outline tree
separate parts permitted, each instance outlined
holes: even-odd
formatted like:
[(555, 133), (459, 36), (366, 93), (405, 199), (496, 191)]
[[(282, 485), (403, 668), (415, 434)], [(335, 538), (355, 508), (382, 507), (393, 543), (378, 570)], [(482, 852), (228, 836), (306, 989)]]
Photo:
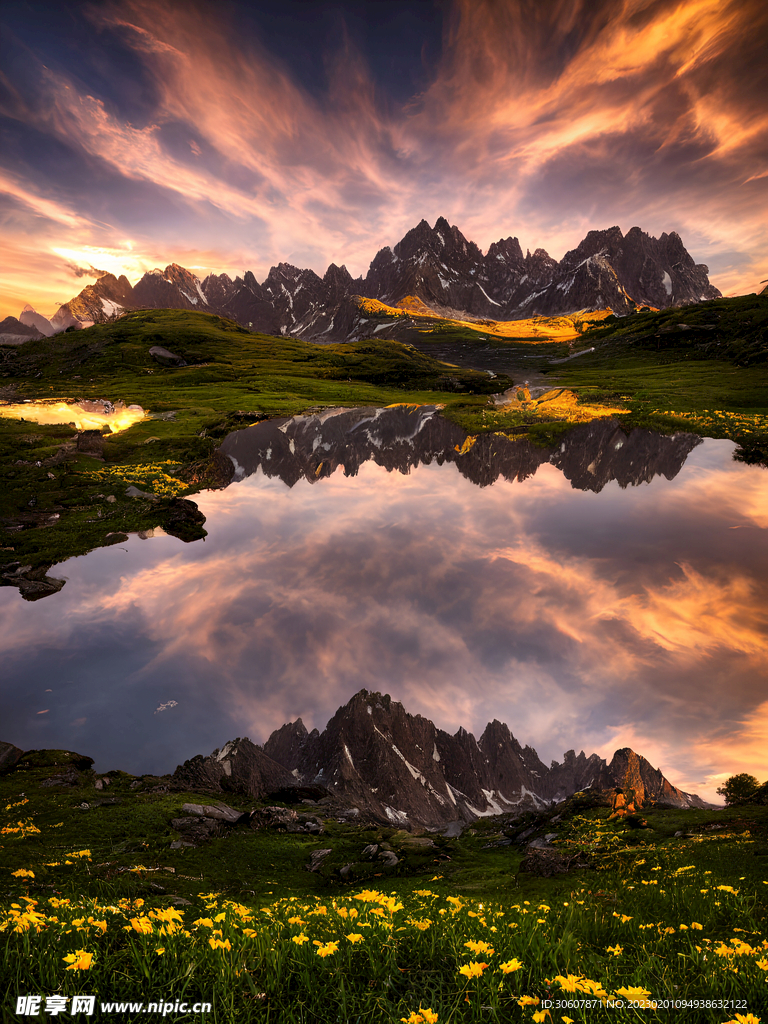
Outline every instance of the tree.
[(725, 798), (725, 804), (730, 805), (749, 802), (759, 787), (758, 781), (753, 775), (742, 773), (731, 777), (722, 786), (717, 789), (717, 793)]

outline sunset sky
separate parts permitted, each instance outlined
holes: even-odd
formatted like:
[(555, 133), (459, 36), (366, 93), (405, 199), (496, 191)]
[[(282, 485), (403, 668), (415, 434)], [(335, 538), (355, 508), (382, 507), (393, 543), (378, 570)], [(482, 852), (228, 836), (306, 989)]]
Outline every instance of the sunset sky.
[(18, 314), (27, 301), (48, 316), (94, 278), (93, 268), (126, 274), (133, 283), (148, 269), (175, 261), (198, 273), (253, 270), (259, 280), (281, 259), (323, 273), (331, 261), (363, 274), (379, 247), (396, 243), (418, 220), (444, 216), (484, 249), (498, 238), (516, 234), (524, 248), (544, 247), (558, 259), (592, 228), (639, 226), (652, 234), (675, 230), (725, 295), (756, 291), (768, 276), (768, 7), (758, 0), (376, 0), (328, 3), (317, 0), (126, 0), (92, 3), (3, 0), (0, 75), (0, 318)]

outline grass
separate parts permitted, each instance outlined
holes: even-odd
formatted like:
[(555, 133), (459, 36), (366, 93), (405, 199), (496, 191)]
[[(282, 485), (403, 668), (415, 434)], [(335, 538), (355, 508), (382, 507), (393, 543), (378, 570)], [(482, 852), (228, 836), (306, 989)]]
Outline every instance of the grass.
[[(41, 786), (58, 768), (47, 766), (15, 771), (0, 777), (2, 864), (0, 876), (0, 977), (8, 994), (94, 994), (98, 1001), (172, 1004), (166, 1012), (173, 1021), (200, 1019), (174, 1008), (179, 1002), (211, 1001), (215, 1021), (411, 1021), (464, 1022), (486, 1020), (669, 1021), (668, 1000), (733, 1000), (732, 1005), (689, 1010), (689, 1019), (723, 1022), (765, 1007), (768, 972), (768, 810), (750, 806), (719, 811), (646, 809), (647, 828), (637, 828), (578, 797), (542, 815), (478, 820), (456, 840), (436, 836), (433, 850), (408, 852), (406, 834), (371, 823), (342, 823), (327, 817), (323, 836), (295, 835), (239, 826), (197, 848), (171, 850), (171, 820), (200, 795), (162, 791), (167, 779), (112, 772), (109, 789), (96, 793), (93, 772), (81, 771), (73, 788)], [(547, 878), (521, 872), (522, 847), (495, 843), (530, 827), (557, 834), (556, 848), (580, 851), (591, 867)], [(388, 842), (402, 858), (394, 869), (360, 861), (361, 849), (370, 842)], [(333, 849), (318, 875), (303, 870), (312, 849)], [(360, 863), (362, 873), (344, 881), (338, 868), (351, 861)], [(144, 1020), (146, 1013), (124, 1007), (119, 1020)], [(628, 1005), (633, 997), (647, 1001), (642, 1013)], [(6, 999), (5, 1020), (16, 1019)], [(232, 799), (238, 810), (253, 804)]]

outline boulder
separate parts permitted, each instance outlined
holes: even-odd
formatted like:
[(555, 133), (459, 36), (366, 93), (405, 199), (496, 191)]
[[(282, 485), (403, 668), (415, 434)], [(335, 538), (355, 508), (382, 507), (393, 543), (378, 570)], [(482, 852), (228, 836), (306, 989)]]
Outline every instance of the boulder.
[(13, 769), (23, 754), (23, 750), (10, 743), (0, 741), (0, 773), (6, 772)]
[(202, 816), (225, 822), (229, 824), (236, 824), (242, 821), (247, 821), (250, 816), (246, 813), (240, 812), (224, 804), (210, 805), (184, 804), (181, 809), (185, 814), (192, 815)]
[(187, 365), (186, 361), (181, 357), (175, 354), (169, 350), (161, 346), (156, 345), (149, 348), (149, 354), (154, 360), (162, 366), (171, 367), (173, 366), (182, 367)]
[(378, 853), (377, 858), (385, 867), (394, 867), (399, 863), (399, 859), (393, 851), (384, 850)]
[(311, 872), (316, 872), (322, 865), (324, 861), (333, 851), (330, 849), (314, 850), (310, 856), (310, 860), (307, 869)]

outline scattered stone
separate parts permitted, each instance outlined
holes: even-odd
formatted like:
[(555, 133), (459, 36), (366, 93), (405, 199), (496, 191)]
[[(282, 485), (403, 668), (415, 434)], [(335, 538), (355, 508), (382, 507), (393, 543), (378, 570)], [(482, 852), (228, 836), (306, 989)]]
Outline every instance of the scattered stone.
[(376, 844), (370, 844), (365, 847), (362, 852), (362, 857), (366, 859), (372, 860), (377, 854), (379, 850), (379, 846)]
[(131, 781), (129, 788), (132, 790), (134, 790), (141, 787), (143, 783), (139, 779), (135, 779)]
[(339, 871), (340, 877), (343, 879), (347, 879), (353, 871), (356, 865), (353, 863), (346, 863)]
[(162, 366), (169, 367), (182, 367), (187, 365), (185, 360), (164, 347), (155, 345), (149, 349), (149, 355), (158, 363)]
[(126, 490), (126, 496), (133, 498), (144, 498), (155, 499), (156, 495), (141, 490), (133, 485), (129, 485)]
[(196, 844), (194, 843), (183, 840), (175, 840), (170, 845), (170, 849), (196, 848)]
[(377, 859), (383, 863), (386, 867), (394, 867), (399, 863), (399, 859), (393, 851), (383, 850), (378, 854)]
[(314, 850), (310, 856), (310, 860), (307, 869), (311, 872), (316, 872), (321, 866), (323, 862), (333, 851), (330, 849)]
[(117, 501), (116, 496), (112, 494), (113, 495), (108, 495), (105, 500), (110, 503), (114, 503)]

